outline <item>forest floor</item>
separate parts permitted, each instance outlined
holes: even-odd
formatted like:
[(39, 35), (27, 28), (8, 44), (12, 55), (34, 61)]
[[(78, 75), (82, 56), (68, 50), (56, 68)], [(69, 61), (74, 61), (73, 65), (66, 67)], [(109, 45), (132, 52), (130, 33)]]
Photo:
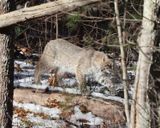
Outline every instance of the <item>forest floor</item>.
[[(40, 85), (33, 84), (33, 79), (34, 70), (35, 66), (24, 61), (15, 61), (15, 64), (18, 64), (20, 68), (19, 70), (15, 70), (14, 81), (14, 87), (15, 85), (14, 94), (14, 109), (13, 124), (13, 128), (71, 128), (75, 128), (79, 127), (84, 128), (115, 128), (120, 127), (124, 128), (126, 120), (124, 115), (123, 98), (116, 96), (111, 96), (107, 94), (96, 91), (92, 91), (91, 96), (81, 96), (79, 90), (75, 87), (70, 86), (64, 87), (57, 87), (49, 86), (48, 80), (49, 74), (45, 74), (42, 80), (42, 84)], [(75, 79), (69, 80), (67, 78), (65, 82), (74, 83)]]

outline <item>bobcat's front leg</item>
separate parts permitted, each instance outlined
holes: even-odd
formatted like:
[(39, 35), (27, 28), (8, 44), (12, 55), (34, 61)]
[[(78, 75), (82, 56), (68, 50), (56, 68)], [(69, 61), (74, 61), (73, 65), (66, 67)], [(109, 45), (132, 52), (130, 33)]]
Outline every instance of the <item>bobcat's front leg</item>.
[(55, 68), (53, 73), (55, 74), (55, 81), (54, 85), (57, 86), (59, 85), (62, 79), (61, 75), (62, 77), (62, 75), (59, 71), (59, 69), (57, 68)]
[(86, 83), (85, 76), (84, 76), (79, 68), (77, 68), (76, 75), (76, 77), (80, 91), (81, 91), (82, 95), (86, 95), (87, 93)]

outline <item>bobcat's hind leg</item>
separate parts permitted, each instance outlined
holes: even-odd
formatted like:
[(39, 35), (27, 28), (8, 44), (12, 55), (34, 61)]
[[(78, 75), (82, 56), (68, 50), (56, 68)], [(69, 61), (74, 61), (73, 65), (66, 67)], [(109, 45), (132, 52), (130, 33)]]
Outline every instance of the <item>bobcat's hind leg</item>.
[(41, 75), (49, 69), (45, 64), (44, 66), (44, 63), (40, 61), (39, 61), (35, 69), (34, 76), (34, 83), (37, 84), (41, 84), (40, 80), (41, 82)]
[[(54, 51), (54, 54), (50, 57), (49, 55), (48, 57), (48, 53), (47, 55), (45, 49), (44, 52), (41, 56), (40, 59), (37, 64), (35, 69), (34, 76), (34, 80), (35, 84), (39, 84), (41, 79), (41, 75), (46, 72), (48, 71), (48, 73), (51, 68), (53, 69), (55, 67), (50, 66), (53, 64), (51, 64), (47, 61), (52, 60), (53, 63), (54, 61), (55, 55), (56, 55)], [(46, 49), (49, 47), (44, 48)]]
[(42, 66), (40, 65), (42, 65), (40, 61), (39, 61), (36, 66), (35, 68), (34, 77), (34, 83), (36, 84), (40, 84), (41, 74), (42, 70), (41, 72), (42, 67), (41, 69)]

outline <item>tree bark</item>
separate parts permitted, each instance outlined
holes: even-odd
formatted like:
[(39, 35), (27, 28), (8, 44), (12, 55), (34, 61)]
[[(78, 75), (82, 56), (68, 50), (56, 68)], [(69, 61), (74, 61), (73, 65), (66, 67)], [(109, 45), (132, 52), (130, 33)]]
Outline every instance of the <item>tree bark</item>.
[[(0, 29), (0, 128), (11, 128), (12, 126), (12, 117), (13, 111), (12, 113), (13, 105), (12, 107), (13, 95), (13, 68), (14, 70), (13, 61), (13, 45), (12, 47), (13, 42), (11, 40), (11, 29), (9, 28), (2, 28), (4, 29)], [(13, 4), (13, 0), (1, 0), (0, 3), (0, 13), (2, 14), (8, 12)]]
[(144, 4), (142, 26), (141, 35), (139, 39), (139, 55), (137, 67), (136, 71), (135, 88), (134, 93), (132, 106), (131, 111), (131, 123), (130, 127), (133, 128), (150, 128), (151, 126), (150, 104), (149, 103), (148, 90), (150, 86), (149, 81), (150, 69), (152, 62), (153, 54), (152, 56), (155, 39), (155, 22), (157, 17), (156, 17), (158, 2), (160, 0), (144, 0)]
[(19, 10), (8, 13), (0, 16), (0, 28), (15, 24), (21, 22), (31, 19), (35, 19), (36, 18), (55, 14), (59, 12), (64, 12), (73, 10), (79, 7), (93, 3), (99, 2), (102, 0), (68, 0), (66, 1), (62, 0), (58, 0), (58, 1), (46, 3), (47, 4), (42, 4), (37, 6), (24, 8)]
[[(148, 93), (149, 91), (149, 95), (151, 110), (151, 128), (159, 128), (160, 126), (160, 87), (159, 89), (160, 81), (160, 52), (155, 51), (153, 54), (153, 64), (151, 65), (151, 69), (150, 74), (151, 72), (151, 77), (149, 78), (151, 78), (150, 82), (152, 87), (151, 86), (149, 90)], [(159, 40), (160, 37), (158, 37), (158, 40), (155, 41), (157, 41), (155, 45), (155, 46), (160, 47), (158, 46), (159, 44)], [(160, 34), (159, 32), (158, 34)]]

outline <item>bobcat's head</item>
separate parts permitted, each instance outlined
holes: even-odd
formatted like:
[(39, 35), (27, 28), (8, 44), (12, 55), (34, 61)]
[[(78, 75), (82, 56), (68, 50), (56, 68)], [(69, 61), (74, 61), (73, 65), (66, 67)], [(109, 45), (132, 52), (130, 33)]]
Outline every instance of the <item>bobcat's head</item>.
[(96, 69), (102, 72), (105, 72), (111, 70), (113, 65), (112, 60), (108, 58), (108, 57), (105, 53), (97, 51), (94, 53), (93, 60), (93, 62)]

